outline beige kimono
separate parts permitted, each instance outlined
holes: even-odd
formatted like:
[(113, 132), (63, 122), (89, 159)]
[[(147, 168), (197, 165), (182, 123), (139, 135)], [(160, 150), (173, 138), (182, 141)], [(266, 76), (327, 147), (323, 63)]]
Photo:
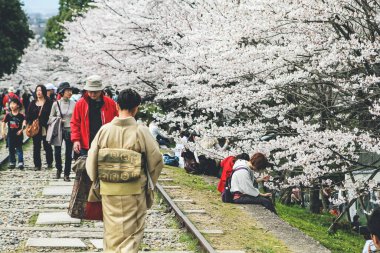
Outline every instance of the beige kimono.
[[(123, 253), (130, 253), (137, 252), (143, 236), (147, 205), (150, 205), (153, 195), (146, 193), (147, 178), (143, 170), (141, 170), (141, 177), (135, 181), (123, 183), (118, 183), (104, 182), (100, 179), (100, 192), (102, 196), (102, 201), (104, 228), (104, 252)], [(138, 125), (133, 117), (122, 119), (115, 117), (113, 121), (102, 126), (92, 142), (86, 163), (86, 169), (89, 176), (93, 181), (97, 179), (98, 175), (98, 154), (101, 149), (103, 154), (105, 149), (129, 149), (138, 152), (144, 152), (146, 155), (147, 166), (154, 185), (155, 185), (163, 167), (162, 157), (157, 142), (154, 140), (147, 127)]]

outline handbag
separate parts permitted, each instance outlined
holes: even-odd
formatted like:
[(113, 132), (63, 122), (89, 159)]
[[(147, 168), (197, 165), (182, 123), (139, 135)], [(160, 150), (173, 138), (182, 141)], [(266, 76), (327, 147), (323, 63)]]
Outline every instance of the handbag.
[(85, 165), (87, 156), (80, 156), (74, 164), (72, 169), (76, 172), (76, 176), (72, 192), (69, 206), (68, 213), (72, 218), (76, 218), (88, 220), (103, 220), (102, 205), (100, 191), (98, 181), (94, 182), (91, 181), (87, 174)]
[(44, 104), (43, 104), (40, 109), (37, 119), (36, 119), (32, 122), (33, 123), (26, 126), (25, 132), (28, 137), (32, 137), (36, 136), (39, 132), (40, 128), (39, 122), (39, 118), (41, 114)]

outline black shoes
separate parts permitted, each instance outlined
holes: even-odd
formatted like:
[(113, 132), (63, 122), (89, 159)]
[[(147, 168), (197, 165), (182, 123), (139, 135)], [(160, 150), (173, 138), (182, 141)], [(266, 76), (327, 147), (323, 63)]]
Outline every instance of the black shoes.
[(16, 165), (11, 163), (11, 164), (8, 165), (8, 169), (13, 169), (17, 166)]
[(41, 167), (34, 167), (34, 171), (40, 171), (41, 169)]
[(69, 177), (70, 176), (64, 176), (64, 181), (66, 182), (70, 182), (71, 181)]
[(60, 179), (61, 177), (62, 170), (61, 172), (61, 170), (57, 170), (55, 179)]
[(50, 169), (54, 168), (53, 167), (53, 165), (52, 164), (48, 164), (47, 168)]

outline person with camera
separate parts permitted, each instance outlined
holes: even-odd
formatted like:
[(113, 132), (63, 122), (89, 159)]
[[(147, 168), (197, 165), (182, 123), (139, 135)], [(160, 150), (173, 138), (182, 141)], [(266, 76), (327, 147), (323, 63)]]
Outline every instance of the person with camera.
[(240, 160), (236, 161), (233, 167), (233, 172), (231, 182), (231, 191), (233, 194), (233, 203), (240, 204), (255, 204), (264, 206), (265, 208), (274, 213), (277, 214), (274, 206), (272, 202), (268, 197), (272, 197), (272, 193), (262, 193), (254, 186), (260, 182), (266, 182), (270, 179), (268, 175), (260, 178), (256, 178), (254, 172), (262, 172), (268, 167), (273, 164), (269, 163), (265, 155), (261, 153), (255, 153), (250, 159), (250, 161)]
[(54, 150), (56, 166), (57, 171), (56, 174), (56, 179), (59, 179), (61, 177), (62, 169), (62, 164), (61, 151), (62, 141), (65, 141), (65, 156), (64, 177), (64, 181), (70, 181), (69, 177), (71, 169), (72, 156), (73, 144), (71, 140), (71, 130), (70, 123), (76, 102), (70, 100), (72, 93), (72, 88), (68, 82), (62, 82), (58, 88), (58, 92), (60, 99), (53, 103), (52, 108), (49, 119), (50, 122), (57, 117), (61, 119), (62, 126), (61, 130), (62, 134), (62, 138), (60, 143), (56, 143), (59, 145), (54, 145)]

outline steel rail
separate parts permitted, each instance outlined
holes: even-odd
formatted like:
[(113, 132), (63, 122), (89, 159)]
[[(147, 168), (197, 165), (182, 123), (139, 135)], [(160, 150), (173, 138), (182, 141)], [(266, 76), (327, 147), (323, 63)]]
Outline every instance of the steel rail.
[(195, 236), (203, 250), (204, 250), (209, 253), (216, 253), (216, 251), (205, 238), (189, 219), (186, 216), (174, 202), (159, 183), (157, 183), (156, 188), (157, 188), (159, 192), (165, 200), (174, 211), (177, 217), (185, 226), (188, 231), (189, 232)]

